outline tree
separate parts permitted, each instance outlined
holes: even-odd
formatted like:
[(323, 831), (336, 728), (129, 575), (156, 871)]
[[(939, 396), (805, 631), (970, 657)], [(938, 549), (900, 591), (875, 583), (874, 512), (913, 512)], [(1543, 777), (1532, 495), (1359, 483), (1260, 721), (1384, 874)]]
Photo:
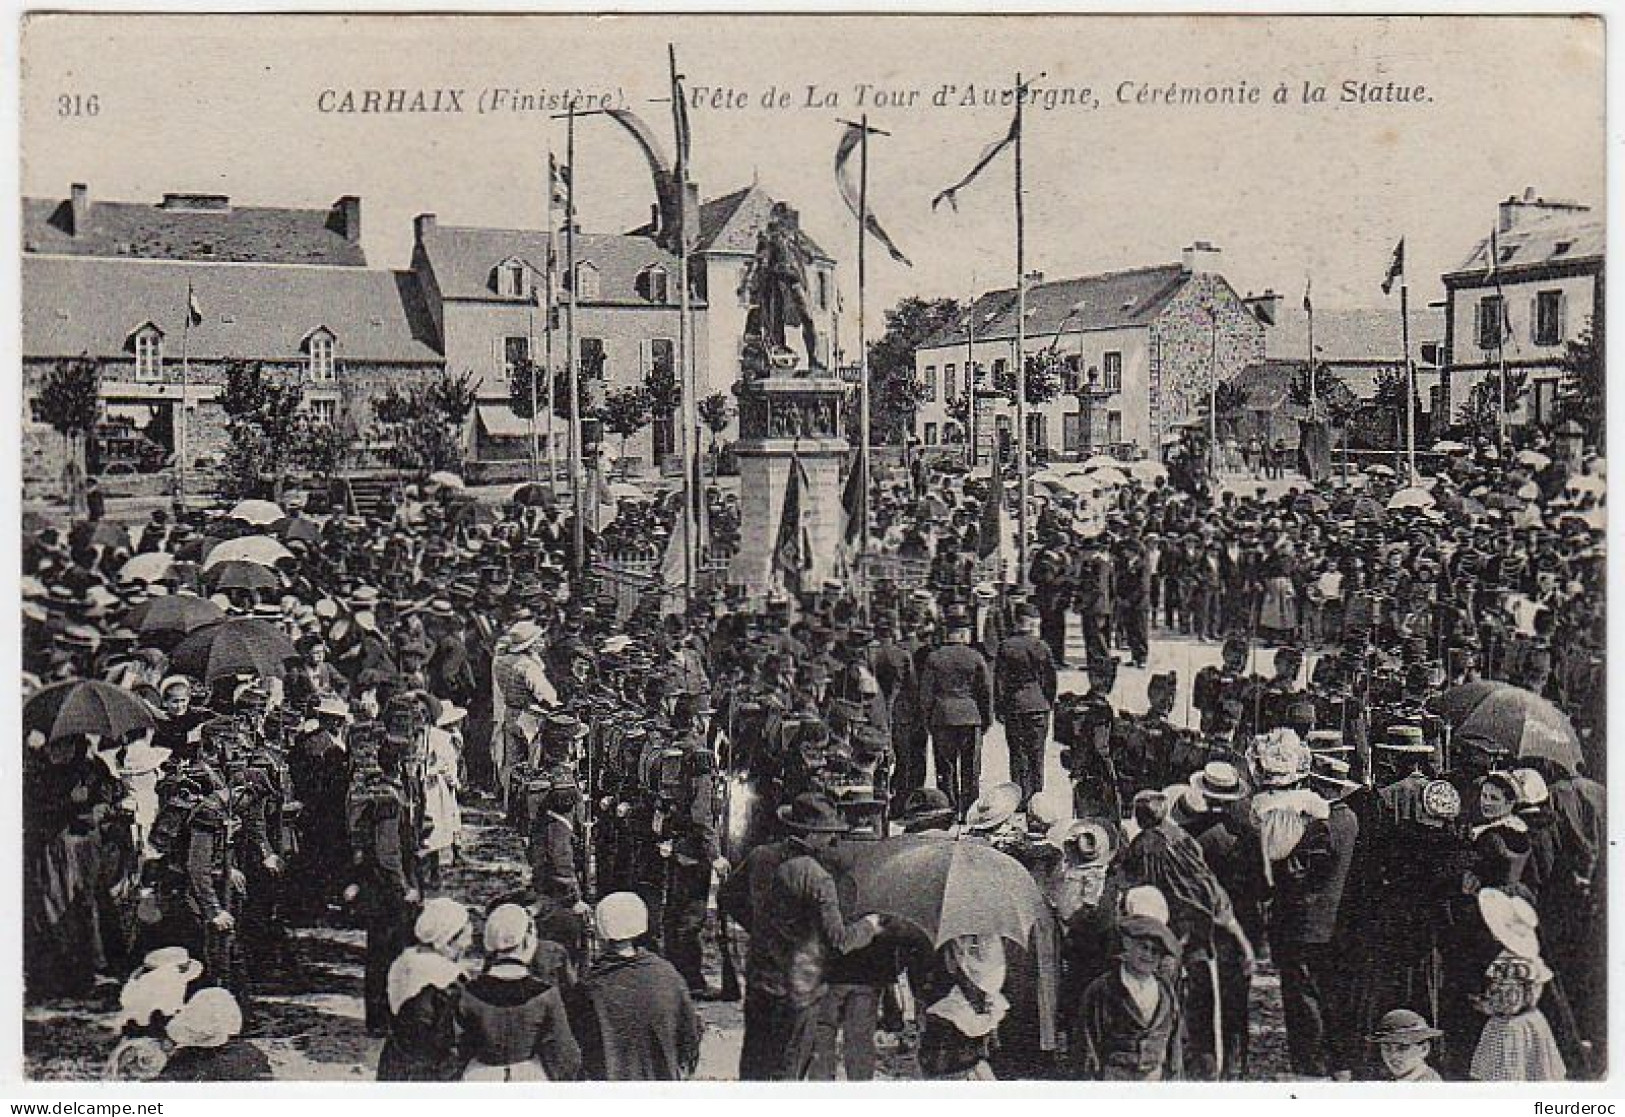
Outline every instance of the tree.
[[(553, 399), (552, 404), (555, 417), (569, 421), (577, 411), (571, 407), (569, 384), (570, 377), (568, 368), (561, 368), (555, 372), (553, 379)], [(592, 410), (590, 381), (586, 376), (578, 374), (577, 392), (576, 397), (580, 413), (585, 415)]]
[(1561, 383), (1557, 409), (1559, 421), (1576, 420), (1584, 428), (1588, 444), (1600, 448), (1606, 444), (1606, 390), (1603, 342), (1594, 320), (1588, 318), (1580, 336), (1566, 345), (1562, 365), (1564, 376)]
[[(1481, 378), (1471, 389), (1457, 411), (1455, 422), (1471, 437), (1494, 441), (1499, 438), (1502, 401), (1502, 380), (1498, 369)], [(1510, 413), (1516, 410), (1527, 389), (1527, 374), (1525, 370), (1508, 368), (1506, 381), (1506, 410)]]
[(869, 344), (871, 438), (875, 443), (902, 444), (912, 431), (915, 411), (924, 398), (924, 388), (915, 374), (914, 351), (927, 339), (940, 331), (958, 324), (963, 316), (963, 308), (955, 298), (927, 300), (911, 296), (902, 300), (885, 313), (886, 330), (881, 338)]
[[(528, 420), (540, 414), (540, 409), (547, 405), (545, 386), (545, 369), (537, 362), (523, 358), (513, 364), (509, 378), (509, 407), (517, 417)], [(537, 408), (534, 413), (532, 409), (533, 399)]]
[[(1322, 406), (1330, 407), (1330, 401), (1345, 394), (1349, 391), (1336, 370), (1322, 363), (1315, 367), (1315, 397)], [(1289, 389), (1289, 401), (1295, 405), (1307, 409), (1311, 403), (1311, 394), (1309, 388), (1309, 371), (1306, 366), (1297, 370), (1292, 379)]]
[[(1419, 421), (1424, 414), (1420, 396), (1415, 396), (1409, 409), (1406, 404), (1407, 378), (1404, 370), (1396, 367), (1381, 370), (1376, 374), (1374, 396), (1367, 405), (1354, 410), (1349, 420), (1350, 424), (1347, 442), (1357, 448), (1389, 450), (1402, 449), (1408, 445), (1406, 426), (1407, 416), (1413, 412)], [(1418, 442), (1423, 442), (1420, 425)]]
[(68, 456), (66, 478), (71, 515), (84, 514), (87, 506), (85, 489), (87, 481), (97, 467), (94, 432), (100, 413), (100, 365), (87, 356), (54, 362), (46, 372), (35, 402), (35, 415), (63, 436)]
[[(1064, 359), (1050, 349), (1028, 355), (1024, 361), (1025, 373), (1026, 404), (1036, 406), (1049, 402), (1059, 395), (1063, 384)], [(994, 389), (1011, 401), (1015, 402), (1015, 378), (1013, 372), (1006, 366), (994, 376)]]
[(225, 382), (217, 400), (227, 417), (227, 443), (222, 462), (222, 485), (228, 497), (262, 496), (269, 487), (274, 499), (279, 498), (287, 474), (297, 462), (298, 451), (304, 439), (303, 427), (312, 420), (303, 409), (303, 392), (297, 381), (271, 376), (260, 363), (234, 359), (225, 365)]
[(459, 376), (446, 372), (404, 387), (397, 385), (372, 401), (379, 434), (388, 444), (385, 457), (394, 465), (421, 478), (440, 469), (460, 473), (463, 461), (465, 424), (476, 400), (475, 375), (470, 371)]
[(650, 423), (652, 414), (650, 394), (642, 385), (627, 385), (608, 392), (598, 411), (606, 429), (621, 437), (621, 459), (625, 461), (627, 439)]
[(717, 451), (717, 439), (727, 428), (732, 418), (732, 400), (727, 393), (719, 391), (700, 399), (697, 405), (697, 413), (701, 422), (711, 434), (710, 450), (714, 457)]

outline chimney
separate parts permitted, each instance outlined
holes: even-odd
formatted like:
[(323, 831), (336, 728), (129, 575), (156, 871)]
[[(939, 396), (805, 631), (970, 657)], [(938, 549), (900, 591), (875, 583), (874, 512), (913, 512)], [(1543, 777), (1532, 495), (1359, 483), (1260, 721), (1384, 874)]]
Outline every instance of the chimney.
[(1260, 322), (1272, 326), (1279, 322), (1282, 296), (1271, 288), (1267, 288), (1262, 294), (1253, 295), (1250, 291), (1242, 301)]
[(1182, 256), (1182, 268), (1188, 275), (1201, 275), (1216, 271), (1221, 250), (1206, 240), (1199, 240), (1183, 249)]
[(1521, 196), (1511, 195), (1498, 206), (1498, 232), (1505, 233), (1549, 217), (1562, 215), (1575, 216), (1588, 212), (1589, 207), (1575, 202), (1546, 199), (1537, 195), (1533, 186), (1526, 188)]
[(72, 217), (72, 228), (68, 229), (75, 237), (91, 232), (91, 189), (82, 182), (74, 182), (72, 190), (68, 190), (68, 212)]
[(432, 213), (418, 214), (414, 219), (414, 227), (415, 239), (418, 244), (422, 244), (426, 234), (434, 231), (436, 227), (436, 215)]
[(358, 196), (348, 195), (339, 198), (334, 204), (328, 225), (352, 244), (359, 244), (361, 236), (361, 200)]

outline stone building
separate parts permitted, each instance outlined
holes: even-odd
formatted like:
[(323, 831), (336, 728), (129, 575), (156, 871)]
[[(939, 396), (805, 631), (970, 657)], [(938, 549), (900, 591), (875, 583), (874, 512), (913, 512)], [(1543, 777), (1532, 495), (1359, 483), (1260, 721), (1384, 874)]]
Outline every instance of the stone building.
[[(1201, 420), (1215, 376), (1221, 384), (1264, 356), (1264, 326), (1218, 270), (1219, 249), (1200, 241), (1184, 250), (1181, 262), (1046, 282), (1040, 275), (1028, 287), (1024, 346), (1028, 355), (1050, 353), (1062, 363), (1062, 391), (1048, 402), (1028, 408), (1028, 445), (1055, 457), (1086, 457), (1103, 451), (1127, 458), (1152, 457), (1179, 426)], [(978, 440), (989, 446), (991, 432), (1010, 437), (1015, 407), (1003, 398), (992, 399), (993, 385), (1015, 365), (1017, 293), (1009, 288), (981, 294), (961, 322), (928, 339), (915, 353), (916, 372), (926, 396), (915, 414), (914, 434), (927, 446), (964, 439), (957, 401), (970, 390), (967, 362), (976, 370)]]
[(227, 363), (245, 360), (303, 380), (307, 407), (329, 421), (347, 416), (363, 429), (371, 419), (370, 399), (392, 384), (438, 372), (445, 367), (429, 307), (412, 272), (368, 269), (360, 243), (361, 201), (347, 196), (326, 210), (238, 206), (221, 195), (169, 194), (158, 205), (94, 201), (85, 187), (76, 184), (67, 200), (25, 199), (22, 271), (22, 340), (25, 425), (32, 419), (30, 402), (44, 372), (59, 361), (87, 356), (100, 364), (105, 419), (126, 423), (173, 452), (182, 406), (190, 465), (207, 464), (223, 447), (225, 418), (216, 401)]
[(1606, 233), (1602, 217), (1583, 204), (1543, 199), (1532, 188), (1499, 204), (1495, 240), (1498, 256), (1491, 268), (1489, 235), (1477, 243), (1459, 268), (1442, 276), (1446, 291), (1444, 392), (1455, 410), (1480, 380), (1499, 375), (1501, 364), (1527, 377), (1527, 392), (1512, 415), (1512, 422), (1546, 424), (1554, 421), (1567, 343), (1576, 340), (1589, 324), (1604, 321)]

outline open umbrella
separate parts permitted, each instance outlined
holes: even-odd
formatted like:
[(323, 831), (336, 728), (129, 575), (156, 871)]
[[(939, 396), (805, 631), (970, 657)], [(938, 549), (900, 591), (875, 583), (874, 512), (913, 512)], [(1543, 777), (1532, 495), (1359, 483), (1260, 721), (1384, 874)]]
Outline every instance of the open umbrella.
[(1435, 503), (1435, 499), (1431, 493), (1424, 488), (1418, 486), (1414, 486), (1398, 490), (1390, 497), (1386, 506), (1389, 510), (1408, 509), (1422, 509), (1431, 508)]
[(538, 482), (528, 482), (518, 485), (509, 500), (524, 506), (537, 507), (545, 507), (552, 503), (553, 497), (547, 486)]
[(1356, 519), (1370, 521), (1383, 519), (1383, 507), (1377, 500), (1367, 496), (1360, 496), (1353, 505), (1353, 514)]
[(1386, 477), (1392, 477), (1396, 474), (1393, 469), (1385, 465), (1378, 463), (1374, 463), (1364, 467), (1363, 472), (1371, 476)]
[(961, 935), (997, 935), (1024, 947), (1037, 921), (1048, 917), (1045, 902), (1030, 874), (1019, 862), (985, 843), (923, 836), (905, 836), (883, 840), (866, 848), (852, 869), (851, 880), (855, 890), (853, 913), (882, 913), (907, 921), (931, 937), (938, 947)]
[(229, 514), (230, 518), (242, 521), (251, 525), (259, 527), (268, 526), (285, 517), (286, 513), (277, 503), (267, 500), (250, 499), (241, 501), (233, 507)]
[(313, 520), (300, 516), (286, 516), (271, 526), (272, 533), (286, 543), (297, 540), (310, 544), (319, 543), (321, 536), (320, 526)]
[(1118, 468), (1121, 464), (1116, 458), (1105, 454), (1097, 454), (1092, 456), (1083, 463), (1083, 470), (1088, 471), (1109, 468)]
[(1128, 477), (1121, 469), (1113, 466), (1093, 470), (1084, 476), (1097, 487), (1106, 487), (1123, 485), (1127, 483)]
[(1502, 682), (1478, 681), (1454, 687), (1440, 695), (1433, 703), (1436, 712), (1451, 724), (1454, 737), (1489, 741), (1520, 759), (1541, 757), (1574, 772), (1582, 758), (1578, 736), (1569, 718), (1550, 702), (1535, 693)]
[(608, 486), (608, 494), (616, 501), (627, 501), (638, 502), (650, 500), (648, 495), (638, 487), (628, 482), (616, 482)]
[(1470, 447), (1460, 442), (1451, 440), (1441, 440), (1432, 446), (1433, 451), (1440, 453), (1459, 454), (1470, 452)]
[(1534, 481), (1526, 481), (1517, 489), (1516, 496), (1520, 499), (1526, 501), (1534, 501), (1539, 499), (1541, 494), (1539, 486)]
[(170, 594), (141, 603), (127, 612), (123, 623), (136, 632), (143, 644), (163, 648), (169, 647), (206, 625), (225, 619), (224, 611), (210, 600), (190, 594)]
[(176, 647), (172, 657), (172, 669), (212, 682), (219, 678), (240, 674), (283, 677), (287, 662), (297, 657), (297, 650), (283, 631), (270, 622), (256, 618), (235, 618), (214, 623), (192, 633)]
[(228, 560), (214, 565), (205, 572), (203, 581), (217, 591), (230, 590), (246, 590), (255, 591), (277, 588), (282, 584), (273, 569), (258, 564), (241, 560)]
[(292, 554), (282, 543), (266, 535), (252, 535), (229, 540), (218, 544), (208, 552), (201, 566), (205, 571), (222, 562), (231, 561), (244, 561), (270, 567), (283, 558), (291, 558)]
[(131, 692), (100, 680), (71, 680), (49, 685), (34, 693), (24, 705), (23, 722), (26, 731), (40, 731), (48, 742), (70, 736), (93, 734), (104, 739), (117, 739), (131, 733), (153, 728), (155, 720), (151, 710)]
[(1551, 458), (1542, 452), (1530, 449), (1525, 449), (1517, 452), (1515, 459), (1518, 463), (1527, 465), (1537, 470), (1543, 470), (1551, 464)]
[(167, 552), (146, 552), (132, 557), (118, 571), (118, 580), (125, 583), (138, 581), (149, 583), (160, 582), (168, 575), (175, 561), (175, 556)]
[(465, 481), (458, 475), (448, 471), (436, 471), (428, 476), (427, 481), (432, 484), (451, 489), (461, 490), (465, 488)]

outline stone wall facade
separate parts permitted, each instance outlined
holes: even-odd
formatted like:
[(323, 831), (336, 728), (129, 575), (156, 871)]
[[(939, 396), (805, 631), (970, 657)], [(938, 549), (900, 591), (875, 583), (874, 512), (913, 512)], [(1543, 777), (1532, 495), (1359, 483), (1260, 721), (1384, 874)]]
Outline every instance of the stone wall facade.
[(1164, 308), (1151, 327), (1149, 397), (1153, 444), (1158, 444), (1178, 425), (1205, 415), (1216, 369), (1218, 383), (1227, 383), (1250, 365), (1265, 360), (1265, 328), (1223, 277), (1213, 272), (1195, 275)]

